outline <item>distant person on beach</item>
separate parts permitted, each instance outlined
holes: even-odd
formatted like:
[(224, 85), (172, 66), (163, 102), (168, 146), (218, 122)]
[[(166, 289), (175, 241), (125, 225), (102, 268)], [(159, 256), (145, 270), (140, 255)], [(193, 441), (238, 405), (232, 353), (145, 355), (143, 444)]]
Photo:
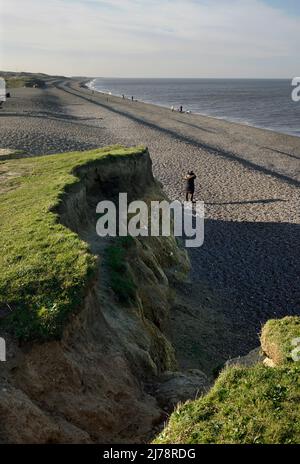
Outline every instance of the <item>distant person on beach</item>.
[(183, 106), (181, 105), (179, 109), (179, 112), (182, 113), (183, 111)]
[(194, 202), (194, 198), (195, 182), (196, 176), (193, 171), (189, 171), (187, 175), (184, 178), (185, 182), (186, 182), (185, 186), (186, 200), (188, 202), (190, 196), (190, 201)]
[(132, 95), (131, 100), (134, 101), (134, 97)]
[(171, 108), (171, 111), (174, 112), (174, 106), (172, 104)]
[(123, 93), (122, 98), (125, 99), (125, 95)]

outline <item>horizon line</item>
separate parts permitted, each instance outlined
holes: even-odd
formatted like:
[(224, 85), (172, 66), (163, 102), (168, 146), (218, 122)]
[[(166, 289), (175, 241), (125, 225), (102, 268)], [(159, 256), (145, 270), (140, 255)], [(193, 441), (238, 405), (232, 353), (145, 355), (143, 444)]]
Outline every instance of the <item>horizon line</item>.
[(76, 74), (72, 75), (68, 74), (69, 75), (58, 73), (50, 74), (46, 72), (42, 71), (24, 71), (26, 70), (18, 71), (16, 70), (12, 71), (4, 70), (0, 70), (0, 75), (1, 73), (32, 74), (42, 74), (46, 75), (50, 77), (56, 77), (58, 76), (67, 78), (98, 79), (167, 79), (185, 79), (189, 80), (202, 79), (227, 80), (233, 79), (240, 80), (291, 80), (298, 76), (294, 75), (289, 77), (241, 77), (237, 76), (233, 77), (217, 77), (207, 76), (203, 77), (199, 76), (195, 77), (187, 76), (154, 76), (156, 77), (150, 76), (100, 76), (102, 75), (97, 76), (95, 75), (93, 76)]

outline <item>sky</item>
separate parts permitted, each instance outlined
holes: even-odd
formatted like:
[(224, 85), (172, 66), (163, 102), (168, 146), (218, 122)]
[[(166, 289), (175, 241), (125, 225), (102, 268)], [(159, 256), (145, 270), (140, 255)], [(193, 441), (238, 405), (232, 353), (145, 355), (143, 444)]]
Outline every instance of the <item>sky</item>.
[(44, 72), (49, 74), (114, 77), (143, 77), (284, 78), (290, 78), (300, 75), (300, 0), (0, 0), (0, 70)]

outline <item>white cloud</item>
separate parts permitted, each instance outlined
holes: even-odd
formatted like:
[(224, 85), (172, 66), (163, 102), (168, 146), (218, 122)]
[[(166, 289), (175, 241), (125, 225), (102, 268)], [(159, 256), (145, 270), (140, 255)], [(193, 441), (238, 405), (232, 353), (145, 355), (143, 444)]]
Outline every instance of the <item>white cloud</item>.
[(186, 76), (197, 77), (206, 76), (269, 77), (292, 76), (299, 73), (299, 53), (297, 49), (300, 39), (300, 20), (264, 4), (262, 0), (82, 0), (0, 0), (2, 5), (2, 25), (4, 33), (4, 54), (2, 68), (11, 69), (23, 69), (53, 73), (128, 76)]

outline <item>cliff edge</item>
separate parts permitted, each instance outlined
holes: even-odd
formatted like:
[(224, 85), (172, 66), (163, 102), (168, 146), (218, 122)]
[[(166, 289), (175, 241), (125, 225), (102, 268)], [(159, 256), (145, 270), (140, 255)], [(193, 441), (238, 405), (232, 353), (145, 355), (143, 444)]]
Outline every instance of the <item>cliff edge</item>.
[(0, 443), (136, 443), (150, 439), (166, 418), (166, 414), (179, 400), (183, 401), (208, 388), (208, 380), (201, 371), (177, 373), (176, 357), (168, 336), (169, 313), (175, 294), (174, 283), (184, 279), (189, 269), (189, 262), (185, 251), (173, 237), (117, 238), (100, 238), (96, 233), (96, 204), (102, 200), (114, 200), (120, 192), (127, 192), (129, 200), (142, 199), (146, 201), (164, 199), (163, 191), (153, 177), (149, 152), (144, 148), (125, 149), (121, 147), (6, 161), (1, 164), (2, 183), (1, 190), (1, 248), (6, 252), (1, 256), (0, 301), (0, 336), (6, 339), (8, 361), (0, 363)]

